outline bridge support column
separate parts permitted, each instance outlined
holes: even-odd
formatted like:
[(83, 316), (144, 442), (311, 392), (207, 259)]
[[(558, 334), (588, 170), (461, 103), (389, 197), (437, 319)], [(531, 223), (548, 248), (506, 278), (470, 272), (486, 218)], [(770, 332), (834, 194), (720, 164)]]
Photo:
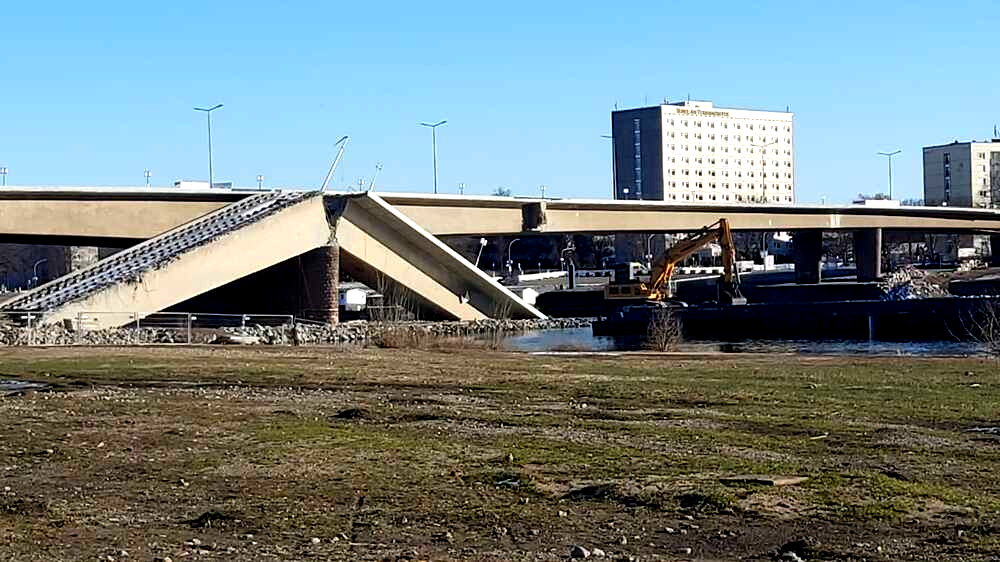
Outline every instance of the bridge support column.
[(1000, 267), (1000, 235), (990, 235), (990, 246), (991, 250), (990, 259), (990, 267)]
[(868, 282), (875, 281), (881, 277), (882, 273), (881, 269), (882, 229), (875, 228), (853, 231), (854, 252), (856, 264), (857, 278), (858, 282)]
[(338, 291), (339, 269), (339, 246), (335, 243), (312, 250), (304, 254), (299, 258), (302, 287), (298, 316), (312, 320), (336, 325), (339, 319), (339, 298)]
[(801, 230), (793, 232), (793, 245), (795, 269), (795, 282), (799, 284), (815, 284), (820, 282), (821, 276), (820, 264), (822, 253), (822, 230)]

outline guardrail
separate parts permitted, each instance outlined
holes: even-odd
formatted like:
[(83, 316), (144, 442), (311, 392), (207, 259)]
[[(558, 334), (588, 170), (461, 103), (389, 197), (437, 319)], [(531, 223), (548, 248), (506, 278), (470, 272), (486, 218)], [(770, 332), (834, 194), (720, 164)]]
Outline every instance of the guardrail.
[[(0, 344), (13, 345), (82, 345), (100, 343), (127, 344), (172, 343), (193, 343), (208, 341), (220, 332), (229, 329), (243, 329), (259, 327), (276, 327), (293, 328), (298, 321), (294, 315), (262, 314), (240, 314), (161, 312), (152, 313), (130, 312), (80, 312), (73, 318), (65, 320), (61, 323), (44, 323), (44, 314), (36, 311), (0, 311)], [(91, 337), (93, 334), (102, 334), (109, 337)]]

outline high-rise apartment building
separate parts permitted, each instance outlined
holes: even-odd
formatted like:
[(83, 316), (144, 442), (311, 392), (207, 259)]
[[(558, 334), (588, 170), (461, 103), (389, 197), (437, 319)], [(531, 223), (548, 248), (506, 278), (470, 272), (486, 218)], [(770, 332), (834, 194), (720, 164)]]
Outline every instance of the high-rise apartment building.
[(960, 207), (993, 208), (1000, 208), (1000, 138), (991, 141), (975, 142), (960, 142), (923, 148), (924, 201), (927, 206), (943, 205)]
[(788, 112), (719, 108), (707, 101), (684, 101), (656, 106), (612, 112), (612, 133), (614, 145), (614, 199), (638, 199), (701, 204), (746, 204), (750, 203), (791, 204), (795, 201), (794, 179), (793, 114)]

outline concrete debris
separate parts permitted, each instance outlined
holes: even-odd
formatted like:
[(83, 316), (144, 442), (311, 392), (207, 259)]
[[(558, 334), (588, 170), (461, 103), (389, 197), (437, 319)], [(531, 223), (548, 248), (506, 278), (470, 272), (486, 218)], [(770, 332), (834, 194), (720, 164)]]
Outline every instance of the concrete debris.
[(530, 331), (585, 327), (590, 325), (590, 319), (571, 318), (561, 319), (494, 320), (490, 319), (476, 321), (379, 323), (363, 321), (346, 322), (335, 325), (307, 324), (300, 323), (293, 326), (251, 326), (192, 331), (189, 342), (187, 329), (149, 328), (123, 328), (103, 330), (75, 331), (62, 324), (50, 324), (29, 328), (12, 324), (0, 325), (0, 346), (47, 345), (84, 345), (117, 346), (158, 344), (205, 343), (281, 345), (317, 345), (340, 344), (379, 345), (387, 335), (422, 337), (478, 337), (496, 334), (512, 334)]
[(926, 298), (935, 298), (951, 296), (947, 289), (936, 283), (924, 271), (911, 266), (902, 268), (887, 275), (878, 285), (885, 293), (881, 300), (890, 301), (895, 301)]

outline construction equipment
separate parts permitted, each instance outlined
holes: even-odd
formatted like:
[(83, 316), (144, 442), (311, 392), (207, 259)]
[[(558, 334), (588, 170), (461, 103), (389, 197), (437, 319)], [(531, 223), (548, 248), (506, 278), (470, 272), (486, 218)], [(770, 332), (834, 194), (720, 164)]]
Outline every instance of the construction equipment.
[(701, 249), (716, 241), (722, 246), (723, 274), (719, 282), (719, 302), (723, 304), (739, 305), (746, 304), (746, 300), (739, 291), (739, 280), (735, 262), (736, 256), (729, 223), (726, 218), (720, 218), (717, 222), (704, 228), (692, 237), (682, 240), (664, 251), (652, 265), (649, 281), (645, 283), (637, 280), (636, 264), (620, 264), (616, 267), (615, 280), (605, 288), (605, 297), (607, 301), (643, 299), (647, 301), (661, 302), (673, 298), (670, 283), (677, 264)]

